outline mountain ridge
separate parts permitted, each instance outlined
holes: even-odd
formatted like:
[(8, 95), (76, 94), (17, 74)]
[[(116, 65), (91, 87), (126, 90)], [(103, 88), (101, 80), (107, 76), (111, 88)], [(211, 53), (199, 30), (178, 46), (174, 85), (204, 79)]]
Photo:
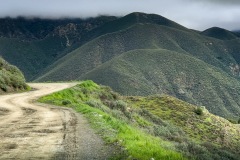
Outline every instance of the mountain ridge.
[[(126, 51), (133, 49), (154, 48), (160, 48), (167, 49), (180, 52), (186, 54), (191, 54), (199, 58), (208, 60), (208, 63), (213, 64), (216, 66), (226, 69), (226, 65), (229, 65), (229, 62), (236, 63), (234, 60), (225, 56), (227, 58), (225, 64), (221, 62), (215, 57), (220, 57), (220, 53), (225, 54), (224, 48), (218, 54), (219, 56), (214, 57), (210, 53), (212, 52), (210, 47), (212, 46), (211, 42), (206, 43), (205, 41), (211, 41), (209, 40), (200, 40), (203, 42), (195, 41), (195, 35), (191, 32), (181, 31), (153, 24), (136, 24), (128, 28), (114, 33), (109, 33), (99, 37), (90, 42), (91, 44), (87, 43), (83, 46), (65, 56), (68, 57), (75, 55), (76, 56), (82, 54), (88, 54), (88, 52), (93, 52), (91, 51), (94, 47), (96, 52), (100, 52), (101, 48), (108, 50), (109, 53), (103, 51), (105, 55), (112, 53), (116, 54), (120, 54), (121, 52)], [(175, 38), (175, 33), (180, 33), (181, 37), (185, 37), (185, 42), (180, 39), (182, 38)], [(66, 58), (63, 60), (59, 59), (60, 61), (59, 66), (64, 65), (60, 62), (66, 63), (70, 59)], [(100, 41), (105, 38), (110, 40), (107, 40), (109, 44)], [(187, 43), (192, 43), (192, 48), (190, 51)], [(77, 77), (78, 72), (76, 72), (75, 76), (68, 80), (71, 80)], [(118, 44), (118, 46), (115, 46), (115, 49), (109, 50), (113, 46)], [(74, 67), (74, 62), (72, 62), (70, 67)], [(203, 54), (204, 50), (209, 56)], [(89, 48), (82, 51), (80, 50), (84, 48)], [(127, 33), (128, 34), (133, 36), (128, 37)], [(129, 40), (136, 41), (133, 43)], [(136, 35), (141, 32), (143, 34)], [(191, 38), (191, 40), (189, 35), (193, 35)], [(96, 49), (99, 45), (100, 49)], [(121, 47), (119, 51), (117, 47)], [(195, 50), (199, 50), (197, 54)], [(210, 62), (209, 57), (212, 57)], [(62, 67), (63, 70), (67, 67)], [(142, 40), (147, 39), (146, 42)], [(61, 79), (54, 79), (57, 80), (63, 80)], [(74, 57), (72, 61), (75, 61)], [(115, 35), (118, 39), (116, 40)], [(203, 51), (199, 53), (202, 49)], [(229, 72), (231, 71), (227, 68)], [(121, 35), (124, 34), (124, 37)], [(149, 29), (149, 31), (145, 30)], [(170, 38), (173, 37), (173, 39)]]
[[(236, 118), (239, 114), (238, 89), (237, 91), (240, 75), (240, 39), (232, 32), (218, 28), (211, 28), (204, 32), (194, 31), (172, 21), (164, 17), (158, 15), (135, 12), (122, 17), (105, 17), (97, 19), (92, 19), (82, 22), (78, 25), (74, 23), (69, 23), (55, 27), (45, 39), (31, 41), (8, 38), (4, 37), (0, 38), (0, 50), (4, 58), (17, 65), (27, 75), (27, 79), (38, 81), (55, 81), (78, 80), (87, 77), (92, 73), (100, 69), (102, 74), (105, 67), (105, 72), (120, 72), (122, 68), (122, 73), (116, 74), (109, 74), (104, 78), (96, 72), (95, 76), (91, 76), (92, 79), (103, 79), (97, 83), (109, 82), (103, 84), (113, 86), (107, 79), (118, 79), (114, 81), (116, 88), (118, 80), (125, 85), (120, 92), (126, 94), (129, 88), (133, 90), (128, 92), (136, 96), (140, 92), (146, 94), (168, 93), (181, 99), (194, 104), (205, 105), (212, 112), (225, 117)], [(214, 99), (205, 99), (203, 95), (197, 94), (197, 90), (192, 87), (188, 88), (186, 83), (191, 83), (187, 81), (183, 83), (179, 81), (189, 78), (193, 80), (195, 85), (205, 87), (209, 90), (204, 90), (204, 95), (209, 95)], [(145, 57), (145, 61), (139, 58), (133, 59), (126, 64), (121, 61), (121, 55), (133, 56), (131, 55), (137, 51), (141, 52), (141, 56)], [(156, 53), (160, 61), (162, 61), (161, 56), (172, 62), (168, 64), (164, 62), (161, 67), (151, 56), (156, 54), (150, 54), (156, 49), (160, 50)], [(106, 64), (113, 60), (119, 64), (120, 71), (112, 66), (106, 67)], [(159, 66), (159, 75), (155, 75), (148, 69), (154, 66)], [(139, 86), (145, 89), (131, 87), (135, 82), (139, 82)], [(140, 74), (132, 75), (127, 74), (133, 69)], [(126, 81), (135, 80), (131, 83), (125, 83), (123, 78), (126, 73), (127, 77)], [(191, 62), (192, 60), (207, 70), (203, 70)], [(143, 65), (151, 59), (154, 64)], [(168, 84), (164, 90), (160, 90), (163, 84)], [(216, 31), (221, 37), (213, 37)], [(192, 69), (185, 68), (177, 69), (181, 67), (185, 65)], [(175, 77), (176, 81), (174, 81), (167, 75)], [(173, 57), (170, 55), (176, 55), (181, 61)], [(163, 55), (167, 52), (169, 53), (169, 57)], [(201, 81), (207, 84), (197, 84)], [(141, 64), (133, 62), (138, 60)], [(186, 56), (191, 58), (184, 59)], [(176, 71), (180, 72), (174, 75)], [(195, 75), (194, 71), (199, 74)], [(180, 74), (183, 71), (184, 75)], [(179, 84), (176, 83), (178, 79)]]

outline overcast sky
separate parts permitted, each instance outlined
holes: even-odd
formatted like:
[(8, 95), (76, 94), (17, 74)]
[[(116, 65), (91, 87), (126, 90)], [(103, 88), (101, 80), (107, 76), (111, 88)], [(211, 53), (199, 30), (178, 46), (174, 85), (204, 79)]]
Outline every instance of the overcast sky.
[(177, 22), (187, 27), (195, 29), (202, 30), (206, 29), (210, 27), (217, 26), (231, 30), (240, 29), (240, 0), (0, 0), (0, 17), (4, 17), (8, 16), (13, 17), (21, 16), (34, 17), (55, 18), (66, 17), (82, 17), (80, 18), (94, 17), (100, 15), (109, 15), (122, 16), (132, 12), (138, 12), (153, 13), (158, 14)]

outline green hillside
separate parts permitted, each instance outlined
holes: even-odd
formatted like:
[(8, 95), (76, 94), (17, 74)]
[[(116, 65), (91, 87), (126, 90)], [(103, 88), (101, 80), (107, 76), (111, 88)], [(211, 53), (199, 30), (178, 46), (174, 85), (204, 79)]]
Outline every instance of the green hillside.
[(157, 49), (153, 50), (136, 50), (127, 52), (102, 65), (96, 69), (80, 77), (79, 79), (91, 79), (101, 84), (108, 85), (117, 91), (126, 95), (143, 95), (160, 94), (165, 93), (174, 96), (191, 103), (199, 105), (203, 105), (212, 113), (226, 117), (239, 116), (240, 110), (239, 106), (240, 104), (239, 98), (240, 94), (239, 90), (240, 88), (240, 82), (221, 70), (202, 61), (190, 56), (166, 50)]
[(4, 59), (17, 66), (23, 71), (28, 80), (41, 81), (62, 81), (73, 80), (92, 79), (102, 84), (109, 85), (121, 93), (127, 95), (146, 95), (162, 93), (169, 94), (193, 104), (200, 105), (204, 105), (211, 112), (229, 118), (236, 119), (240, 114), (239, 104), (240, 46), (240, 40), (236, 33), (215, 27), (202, 32), (189, 29), (166, 18), (158, 15), (141, 13), (136, 12), (122, 17), (101, 16), (84, 20), (78, 19), (44, 20), (33, 19), (27, 20), (21, 18), (16, 20), (8, 19), (0, 19), (0, 52)]
[[(47, 69), (47, 73), (37, 78), (37, 81), (87, 79), (91, 79), (101, 84), (112, 86), (117, 91), (123, 94), (130, 95), (146, 95), (160, 93), (170, 94), (188, 102), (199, 105), (204, 105), (213, 113), (223, 116), (232, 118), (240, 114), (238, 93), (239, 83), (234, 77), (239, 74), (238, 64), (240, 47), (238, 39), (229, 41), (224, 41), (203, 36), (191, 31), (184, 31), (159, 25), (151, 24), (136, 24), (124, 30), (104, 35), (85, 44), (54, 63), (54, 64)], [(135, 52), (128, 52), (136, 49), (147, 49), (147, 53), (152, 51), (148, 49), (166, 49), (170, 52), (163, 54), (154, 51), (154, 54), (147, 54), (143, 51), (138, 55), (128, 59), (126, 63), (121, 59), (124, 52), (124, 57), (133, 56), (130, 54)], [(158, 54), (158, 58), (154, 57)], [(165, 63), (159, 63), (160, 61)]]
[(204, 37), (192, 31), (184, 31), (159, 25), (151, 24), (135, 24), (127, 29), (120, 31), (104, 35), (89, 42), (65, 56), (46, 69), (45, 73), (36, 79), (39, 81), (54, 80), (73, 80), (99, 66), (107, 61), (124, 52), (136, 49), (155, 49), (160, 48), (178, 52), (182, 54), (187, 54), (193, 56), (222, 69), (230, 74), (233, 72), (230, 67), (230, 64), (236, 65), (236, 61), (231, 54), (237, 54), (238, 52), (233, 51), (230, 47), (234, 46), (236, 50), (240, 50), (239, 41), (233, 42), (231, 44), (215, 39)]
[(24, 77), (20, 70), (16, 67), (9, 64), (4, 60), (0, 57), (0, 94), (6, 93), (7, 92), (20, 91), (29, 89), (30, 88), (26, 85)]
[(98, 85), (90, 81), (84, 81), (72, 88), (61, 91), (41, 98), (39, 102), (43, 102), (72, 108), (86, 116), (94, 129), (110, 145), (121, 148), (115, 158), (116, 159), (167, 159), (175, 160), (184, 159), (209, 160), (219, 159), (232, 160), (237, 160), (240, 155), (239, 149), (240, 141), (240, 132), (238, 124), (233, 124), (226, 120), (210, 113), (205, 109), (187, 103), (166, 95), (158, 95), (145, 97), (125, 96), (124, 97), (113, 91), (108, 87)]

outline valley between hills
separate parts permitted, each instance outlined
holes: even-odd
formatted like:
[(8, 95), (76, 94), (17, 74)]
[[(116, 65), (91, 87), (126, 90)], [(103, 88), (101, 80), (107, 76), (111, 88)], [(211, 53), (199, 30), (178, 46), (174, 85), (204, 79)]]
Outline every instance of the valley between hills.
[(122, 17), (107, 16), (85, 19), (50, 19), (0, 18), (0, 122), (1, 128), (0, 159), (97, 159), (131, 159), (156, 160), (161, 159), (238, 160), (240, 153), (240, 65), (240, 38), (239, 33), (215, 27), (200, 31), (189, 29), (160, 15), (135, 12)]

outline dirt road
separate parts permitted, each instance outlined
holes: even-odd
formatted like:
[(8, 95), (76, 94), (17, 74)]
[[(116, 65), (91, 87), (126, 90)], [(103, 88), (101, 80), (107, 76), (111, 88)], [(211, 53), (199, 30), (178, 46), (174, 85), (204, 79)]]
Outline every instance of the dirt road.
[(85, 119), (80, 115), (74, 112), (73, 110), (64, 108), (45, 105), (38, 103), (32, 103), (34, 100), (41, 96), (67, 88), (76, 85), (72, 83), (53, 83), (49, 84), (29, 84), (32, 88), (36, 88), (38, 90), (23, 93), (4, 95), (0, 95), (0, 159), (81, 159), (85, 160), (89, 159), (106, 159), (111, 151), (92, 130)]

